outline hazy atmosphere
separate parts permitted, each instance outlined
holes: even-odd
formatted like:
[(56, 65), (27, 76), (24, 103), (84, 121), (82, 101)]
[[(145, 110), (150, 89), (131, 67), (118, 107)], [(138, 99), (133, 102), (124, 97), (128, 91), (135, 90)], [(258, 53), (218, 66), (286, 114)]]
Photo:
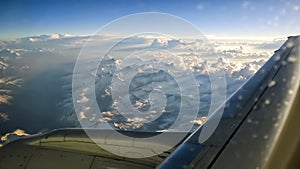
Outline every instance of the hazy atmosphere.
[[(161, 131), (167, 130), (182, 109), (187, 110), (192, 109), (194, 104), (200, 105), (196, 112), (196, 119), (187, 115), (177, 130), (184, 129), (191, 124), (195, 127), (201, 125), (206, 118), (212, 104), (211, 97), (212, 92), (226, 91), (225, 95), (226, 99), (232, 94), (258, 70), (273, 54), (289, 36), (298, 35), (300, 31), (300, 0), (232, 1), (218, 1), (214, 0), (194, 1), (144, 1), (140, 0), (130, 1), (30, 1), (0, 1), (0, 137), (19, 129), (31, 134), (57, 128), (68, 127), (96, 127), (102, 123), (109, 123), (113, 128), (122, 130)], [(144, 12), (166, 13), (181, 18), (196, 27), (202, 34), (203, 39), (177, 37), (158, 34), (141, 33), (129, 36), (125, 39), (119, 34), (97, 35), (97, 31), (121, 17)], [(77, 91), (72, 86), (72, 81), (75, 63), (85, 44), (89, 43), (97, 51), (102, 49), (101, 42), (109, 43), (115, 41), (119, 42), (106, 52), (99, 64), (96, 71), (90, 70), (86, 72), (95, 79), (95, 91), (87, 86), (78, 91), (80, 98), (72, 97), (72, 92)], [(89, 92), (95, 92), (97, 104), (102, 113), (100, 117), (86, 104), (91, 100), (87, 96)], [(215, 79), (210, 77), (219, 77), (221, 72), (224, 76), (225, 83), (222, 88), (213, 88), (211, 84)], [(90, 62), (98, 63), (100, 58), (93, 58), (84, 62), (87, 68)], [(127, 78), (132, 78), (126, 89), (122, 87), (122, 83)], [(131, 24), (119, 28), (135, 30), (137, 26)], [(130, 116), (132, 112), (150, 112), (141, 116)], [(195, 81), (195, 86), (191, 85), (191, 80), (187, 78), (190, 74)], [(190, 97), (189, 93), (199, 93), (199, 98)], [(73, 105), (78, 103), (80, 111), (76, 112)], [(129, 98), (127, 103), (121, 98)], [(94, 51), (89, 51), (91, 55), (95, 55)], [(124, 107), (133, 107), (124, 111)], [(182, 95), (182, 90), (188, 94)], [(180, 106), (186, 100), (186, 105)], [(2, 137), (2, 142), (8, 138)], [(181, 30), (183, 33), (190, 30)]]

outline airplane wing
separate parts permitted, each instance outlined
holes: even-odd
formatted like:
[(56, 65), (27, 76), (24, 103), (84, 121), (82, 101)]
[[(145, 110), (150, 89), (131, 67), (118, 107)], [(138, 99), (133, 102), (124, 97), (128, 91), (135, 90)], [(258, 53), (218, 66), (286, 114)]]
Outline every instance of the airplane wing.
[[(109, 169), (122, 168), (134, 169), (149, 168), (154, 168), (162, 162), (175, 148), (155, 156), (144, 158), (127, 158), (118, 156), (105, 150), (105, 148), (118, 151), (118, 153), (135, 153), (144, 152), (140, 154), (147, 154), (148, 151), (153, 152), (160, 152), (160, 149), (164, 149), (164, 144), (157, 142), (142, 142), (134, 140), (122, 140), (113, 130), (83, 129), (59, 129), (43, 134), (35, 135), (18, 139), (1, 148), (0, 155), (0, 169), (15, 169), (19, 168), (30, 169), (52, 169), (56, 168), (61, 169), (92, 169), (105, 168)], [(135, 137), (149, 137), (160, 133), (125, 131), (119, 131), (120, 133)], [(171, 137), (177, 136), (184, 137), (186, 133), (175, 133), (166, 133)], [(88, 137), (92, 134), (97, 137), (92, 140)], [(88, 131), (89, 135), (86, 134)]]
[[(83, 129), (65, 129), (55, 130), (44, 134), (21, 138), (6, 145), (0, 149), (0, 169), (47, 169), (60, 168), (65, 169), (70, 168), (74, 169), (125, 168), (153, 168), (166, 169), (189, 168), (207, 168), (216, 169), (223, 168), (233, 169), (246, 168), (257, 169), (266, 168), (270, 169), (283, 168), (300, 168), (299, 157), (300, 151), (300, 136), (298, 130), (300, 126), (300, 94), (299, 90), (300, 76), (300, 37), (289, 37), (282, 47), (278, 50), (274, 54), (264, 66), (224, 103), (224, 111), (221, 119), (214, 133), (204, 142), (198, 141), (202, 131), (213, 123), (216, 117), (220, 115), (221, 109), (216, 111), (207, 121), (194, 132), (190, 134), (177, 146), (166, 152), (155, 156), (135, 159), (118, 156), (108, 152), (97, 145), (107, 146), (125, 154), (132, 152), (132, 146), (136, 151), (157, 152), (166, 145), (158, 142), (140, 142), (119, 140), (110, 130), (93, 130), (97, 136), (96, 143), (88, 137)], [(137, 137), (148, 137), (156, 133), (134, 132), (123, 131), (123, 133)], [(186, 133), (175, 133), (169, 133), (173, 136), (186, 135)]]
[[(167, 168), (175, 169), (182, 168), (241, 169), (259, 169), (263, 168), (276, 169), (300, 168), (299, 158), (300, 152), (300, 135), (298, 131), (300, 119), (299, 89), (300, 75), (300, 36), (296, 37), (289, 37), (288, 39), (279, 50), (275, 51), (275, 53), (264, 66), (225, 103), (225, 108), (220, 123), (215, 131), (208, 140), (203, 143), (199, 143), (199, 135), (204, 128), (214, 121), (212, 117), (180, 145), (158, 168), (162, 169)], [(214, 113), (217, 115), (219, 110)]]

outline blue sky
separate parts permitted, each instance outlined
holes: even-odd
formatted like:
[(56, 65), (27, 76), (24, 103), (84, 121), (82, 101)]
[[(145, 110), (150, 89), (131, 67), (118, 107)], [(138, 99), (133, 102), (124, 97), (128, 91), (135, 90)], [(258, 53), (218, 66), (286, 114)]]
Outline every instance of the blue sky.
[(195, 25), (206, 35), (244, 37), (275, 36), (284, 36), (300, 34), (300, 0), (258, 0), (248, 1), (226, 0), (218, 1), (214, 0), (186, 1), (176, 1), (166, 0), (162, 1), (156, 0), (151, 1), (135, 0), (123, 0), (91, 1), (78, 0), (70, 1), (47, 0), (25, 1), (21, 0), (17, 1), (12, 0), (10, 1), (0, 1), (0, 39), (22, 37), (34, 35), (58, 33), (79, 34), (91, 34), (104, 25), (120, 17), (131, 14), (143, 12), (160, 12), (173, 14), (183, 18), (189, 21)]

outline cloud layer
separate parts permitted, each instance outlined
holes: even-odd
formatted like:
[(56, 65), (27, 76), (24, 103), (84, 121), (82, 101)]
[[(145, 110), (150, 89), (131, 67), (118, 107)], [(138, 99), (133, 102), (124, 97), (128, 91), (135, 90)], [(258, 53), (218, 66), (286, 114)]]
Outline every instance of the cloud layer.
[[(88, 86), (81, 92), (81, 97), (76, 100), (77, 104), (82, 104), (82, 109), (79, 113), (79, 120), (93, 126), (106, 122), (110, 123), (113, 127), (125, 130), (135, 129), (144, 130), (166, 130), (172, 121), (172, 113), (177, 111), (181, 96), (176, 94), (178, 87), (177, 81), (172, 80), (172, 74), (154, 69), (159, 65), (167, 70), (176, 70), (179, 80), (183, 84), (189, 84), (184, 75), (188, 72), (193, 74), (199, 86), (201, 104), (198, 119), (182, 123), (194, 123), (200, 125), (205, 119), (210, 104), (210, 80), (207, 74), (217, 75), (221, 71), (225, 72), (227, 96), (231, 94), (257, 71), (278, 47), (282, 42), (281, 38), (270, 42), (264, 41), (238, 42), (234, 41), (214, 40), (207, 43), (197, 40), (174, 39), (151, 36), (135, 36), (126, 40), (122, 40), (102, 61), (96, 74), (91, 70), (90, 75), (96, 78), (98, 99), (98, 103), (101, 108), (103, 117), (91, 113), (91, 107), (86, 105), (90, 100), (88, 96)], [(89, 41), (94, 40), (95, 51), (91, 51), (91, 54), (99, 49), (98, 42), (111, 40), (118, 37), (109, 36), (105, 37), (77, 36), (62, 34), (54, 34), (29, 37), (14, 40), (0, 42), (0, 105), (1, 109), (0, 116), (1, 124), (0, 129), (2, 134), (12, 131), (19, 127), (31, 133), (44, 129), (49, 129), (61, 127), (71, 127), (80, 126), (73, 106), (72, 93), (72, 74), (76, 59), (83, 45)], [(145, 111), (151, 109), (150, 113), (143, 117), (134, 117), (125, 119), (116, 111), (116, 107), (120, 107), (121, 102), (117, 100), (112, 100), (112, 90), (111, 81), (113, 77), (120, 81), (126, 80), (126, 72), (137, 72), (130, 86), (128, 95), (131, 100), (130, 106), (139, 111)], [(153, 89), (163, 90), (166, 94), (166, 108), (155, 107), (155, 102), (149, 95)], [(125, 62), (121, 56), (135, 51), (146, 51), (137, 57)], [(144, 125), (149, 119), (155, 119), (160, 112), (163, 117), (152, 123)], [(155, 50), (164, 52), (156, 52), (154, 57), (145, 57)], [(165, 51), (173, 53), (173, 55), (166, 54)], [(87, 64), (94, 61), (98, 62), (94, 60), (88, 60)], [(157, 96), (160, 96), (158, 91)]]

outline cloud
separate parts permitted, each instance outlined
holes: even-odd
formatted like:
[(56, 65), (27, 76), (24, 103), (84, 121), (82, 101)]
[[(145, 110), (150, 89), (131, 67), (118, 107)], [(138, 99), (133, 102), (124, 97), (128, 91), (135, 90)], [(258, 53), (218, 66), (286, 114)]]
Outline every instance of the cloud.
[(8, 64), (1, 61), (0, 62), (0, 70), (3, 70), (7, 68), (8, 66)]
[[(23, 79), (19, 77), (20, 69), (24, 68), (22, 62), (21, 58), (20, 49), (11, 49), (7, 48), (9, 49), (1, 49), (0, 52), (0, 75), (1, 73), (0, 82), (0, 105), (10, 105), (13, 98), (13, 92), (16, 89), (21, 87), (23, 83)], [(0, 113), (0, 120), (4, 121), (4, 122), (9, 120), (7, 113), (1, 112)], [(5, 110), (0, 110), (3, 111), (7, 111)]]
[[(85, 116), (90, 120), (90, 124), (109, 121), (115, 127), (122, 130), (130, 130), (134, 129), (147, 130), (164, 130), (164, 127), (167, 127), (172, 117), (159, 121), (159, 125), (149, 127), (145, 122), (153, 118), (156, 114), (168, 112), (176, 112), (178, 109), (178, 103), (176, 100), (176, 94), (171, 90), (176, 88), (176, 83), (172, 83), (167, 74), (162, 71), (153, 72), (154, 64), (162, 66), (170, 70), (177, 69), (177, 81), (184, 81), (185, 71), (191, 71), (196, 77), (197, 83), (205, 89), (200, 91), (208, 93), (202, 98), (203, 102), (209, 102), (210, 94), (209, 88), (210, 84), (209, 78), (205, 78), (207, 68), (212, 70), (212, 75), (217, 74), (223, 69), (225, 72), (226, 78), (229, 82), (227, 86), (228, 95), (232, 94), (241, 85), (254, 74), (271, 55), (268, 55), (265, 48), (257, 50), (257, 46), (265, 42), (259, 41), (218, 41), (213, 43), (214, 47), (201, 46), (201, 43), (189, 42), (188, 43), (181, 40), (161, 38), (155, 38), (151, 37), (150, 47), (155, 47), (159, 49), (166, 49), (168, 46), (169, 42), (177, 44), (167, 49), (173, 51), (180, 51), (178, 55), (169, 57), (164, 53), (155, 53), (155, 59), (151, 59), (152, 55), (146, 51), (139, 55), (133, 61), (128, 63), (122, 74), (118, 69), (122, 69), (122, 60), (115, 55), (109, 55), (115, 57), (109, 58), (105, 58), (104, 64), (99, 66), (97, 77), (101, 78), (98, 84), (96, 81), (96, 86), (101, 86), (99, 93), (99, 102), (103, 111), (109, 112), (111, 119), (93, 118), (93, 114), (86, 113)], [(133, 106), (134, 108), (141, 109), (148, 108), (148, 102), (144, 102), (149, 98), (149, 91), (151, 91), (157, 86), (165, 86), (165, 82), (170, 89), (166, 91), (168, 96), (168, 104), (167, 109), (155, 109), (154, 114), (146, 115), (141, 119), (132, 117), (127, 119), (121, 119), (116, 111), (122, 106), (119, 104), (126, 104), (127, 107)], [(130, 90), (119, 98), (128, 97), (127, 94), (132, 98), (131, 103), (124, 103), (120, 101), (113, 100), (111, 104), (108, 101), (111, 96), (106, 90), (109, 89), (110, 75), (114, 74), (116, 78), (120, 78), (120, 81), (124, 81), (128, 72), (139, 72), (131, 82), (131, 86)], [(133, 50), (138, 48), (131, 48), (132, 45), (135, 46), (137, 41), (129, 41), (130, 43), (123, 42), (117, 49), (124, 49)], [(205, 118), (199, 118), (190, 122), (200, 125), (205, 121)], [(207, 112), (208, 106), (201, 106), (200, 112)], [(192, 47), (198, 47), (199, 51), (193, 51)], [(187, 123), (182, 123), (183, 127)], [(115, 73), (113, 68), (117, 69)], [(146, 40), (142, 42), (150, 42)], [(147, 73), (148, 70), (152, 73)], [(201, 114), (202, 117), (206, 115)], [(188, 81), (183, 83), (189, 83)]]
[(0, 99), (0, 104), (10, 104), (10, 100), (12, 99), (12, 96), (3, 94), (1, 94)]
[(198, 125), (201, 125), (205, 122), (207, 117), (205, 115), (204, 117), (198, 118), (194, 120), (193, 120), (190, 122)]
[(31, 42), (39, 42), (40, 40), (36, 38), (30, 38), (32, 37), (28, 38), (28, 41)]
[(81, 111), (79, 114), (79, 120), (82, 120), (87, 118), (85, 114), (85, 112)]
[(144, 126), (143, 122), (147, 120), (144, 118), (140, 118), (136, 117), (134, 118), (129, 118), (125, 121), (127, 122), (113, 122), (113, 125), (117, 128), (123, 130), (127, 130), (132, 129), (130, 130), (134, 129), (138, 129)]
[(277, 38), (270, 42), (266, 42), (259, 44), (256, 45), (257, 50), (258, 49), (271, 50), (273, 50), (278, 49), (286, 40), (286, 38)]
[(300, 5), (295, 5), (291, 8), (295, 11), (299, 11), (300, 9)]
[(79, 103), (85, 103), (89, 101), (89, 99), (85, 96), (87, 91), (90, 89), (86, 88), (84, 89), (83, 89), (82, 93), (80, 95), (80, 99), (77, 99), (76, 102)]
[(78, 103), (85, 103), (89, 101), (89, 100), (86, 96), (82, 95), (84, 96), (81, 96), (81, 98), (75, 101)]
[[(128, 65), (128, 72), (138, 72), (137, 78), (133, 79), (130, 92), (133, 99), (131, 103), (134, 108), (141, 110), (145, 110), (150, 106), (149, 99), (149, 91), (153, 91), (154, 87), (166, 88), (168, 108), (158, 108), (143, 117), (134, 117), (126, 119), (122, 119), (116, 110), (121, 102), (117, 104), (110, 100), (111, 96), (111, 89), (109, 84), (115, 68), (121, 68), (122, 64), (122, 60), (112, 55), (99, 66), (99, 71), (96, 77), (101, 77), (100, 82), (95, 85), (101, 87), (98, 99), (103, 100), (100, 105), (102, 111), (103, 117), (98, 117), (86, 104), (82, 104), (90, 101), (88, 95), (91, 91), (87, 88), (79, 91), (80, 95), (75, 102), (80, 103), (79, 120), (84, 121), (91, 126), (101, 123), (107, 122), (119, 129), (126, 130), (136, 129), (143, 130), (162, 130), (167, 127), (173, 116), (169, 112), (177, 112), (179, 100), (173, 89), (177, 87), (175, 82), (165, 73), (158, 71), (154, 71), (154, 67), (158, 65), (164, 67), (168, 70), (175, 69), (180, 81), (184, 84), (191, 83), (185, 79), (186, 72), (192, 72), (205, 93), (203, 100), (207, 105), (202, 105), (200, 113), (205, 113), (208, 106), (210, 97), (209, 84), (209, 80), (206, 76), (208, 67), (213, 68), (213, 73), (217, 74), (221, 69), (225, 70), (226, 77), (229, 82), (227, 87), (229, 94), (235, 91), (240, 85), (257, 71), (269, 56), (266, 52), (276, 47), (278, 41), (264, 42), (251, 40), (229, 42), (224, 40), (214, 41), (211, 46), (205, 46), (199, 41), (186, 41), (177, 39), (148, 37), (136, 37), (123, 43), (118, 49), (122, 49), (131, 52), (137, 49), (148, 49), (151, 44), (163, 50), (167, 49), (171, 52), (179, 52), (176, 56), (168, 56), (163, 53), (157, 53), (155, 60), (148, 57), (140, 56), (134, 60), (136, 62)], [(8, 62), (9, 59), (15, 58), (19, 55), (29, 63), (28, 68), (38, 70), (35, 72), (29, 71), (24, 79), (14, 76), (4, 76), (0, 78), (0, 89), (3, 89), (0, 98), (4, 103), (8, 103), (12, 97), (11, 93), (6, 94), (5, 92), (12, 91), (8, 86), (25, 87), (21, 89), (29, 93), (34, 93), (35, 97), (27, 97), (30, 98), (43, 98), (44, 94), (51, 95), (50, 99), (43, 103), (53, 105), (53, 109), (61, 113), (53, 114), (49, 113), (41, 114), (39, 118), (35, 115), (44, 112), (50, 112), (39, 105), (40, 100), (29, 102), (36, 104), (26, 111), (23, 117), (27, 119), (50, 119), (54, 121), (46, 126), (50, 128), (59, 127), (69, 127), (66, 125), (79, 126), (78, 118), (74, 110), (72, 96), (72, 77), (74, 62), (84, 42), (86, 42), (89, 36), (82, 37), (54, 34), (28, 37), (14, 41), (4, 43), (8, 49), (1, 49), (0, 54), (7, 58), (4, 60), (0, 60), (0, 65), (7, 70), (15, 66), (14, 62)], [(157, 124), (148, 126), (144, 123), (155, 116), (159, 113), (166, 114), (164, 119)], [(191, 122), (200, 125), (205, 121), (204, 114), (200, 114), (202, 118), (198, 118), (192, 121), (188, 120), (185, 122), (189, 124)], [(33, 125), (31, 126), (25, 126), (26, 131), (37, 130), (42, 129), (45, 125), (37, 127)], [(59, 88), (55, 88), (58, 92), (51, 93), (45, 90), (53, 87), (52, 84), (59, 84)], [(4, 110), (0, 118), (11, 117), (10, 112)], [(46, 79), (41, 77), (49, 77), (52, 83), (39, 83)], [(23, 127), (17, 120), (15, 124), (11, 123), (11, 126)], [(125, 78), (126, 72), (121, 76), (116, 76), (120, 78)], [(13, 115), (17, 116), (22, 112), (18, 112)], [(150, 53), (142, 52), (145, 56)], [(53, 65), (52, 69), (48, 63)], [(1, 84), (7, 87), (2, 88)], [(147, 71), (152, 71), (152, 73), (147, 73)], [(96, 39), (102, 37), (93, 37)], [(38, 65), (38, 69), (34, 67)], [(52, 99), (56, 101), (48, 101)], [(11, 119), (8, 122), (15, 120)], [(122, 50), (116, 52), (123, 52)]]
[(142, 102), (142, 101), (137, 100), (135, 103), (135, 107), (138, 109), (140, 109), (148, 105), (149, 105), (149, 100), (146, 99), (146, 100)]
[(50, 35), (45, 35), (35, 36), (23, 38), (23, 40), (28, 40), (28, 42), (32, 42), (32, 43), (44, 41), (53, 40), (68, 38), (75, 37), (69, 34), (48, 34)]
[(2, 120), (4, 122), (8, 121), (9, 119), (8, 115), (6, 113), (2, 112), (0, 112), (0, 120)]
[(22, 85), (23, 81), (21, 78), (17, 78), (12, 76), (10, 77), (8, 77), (0, 78), (0, 85), (3, 84), (7, 85), (11, 85), (19, 87)]

